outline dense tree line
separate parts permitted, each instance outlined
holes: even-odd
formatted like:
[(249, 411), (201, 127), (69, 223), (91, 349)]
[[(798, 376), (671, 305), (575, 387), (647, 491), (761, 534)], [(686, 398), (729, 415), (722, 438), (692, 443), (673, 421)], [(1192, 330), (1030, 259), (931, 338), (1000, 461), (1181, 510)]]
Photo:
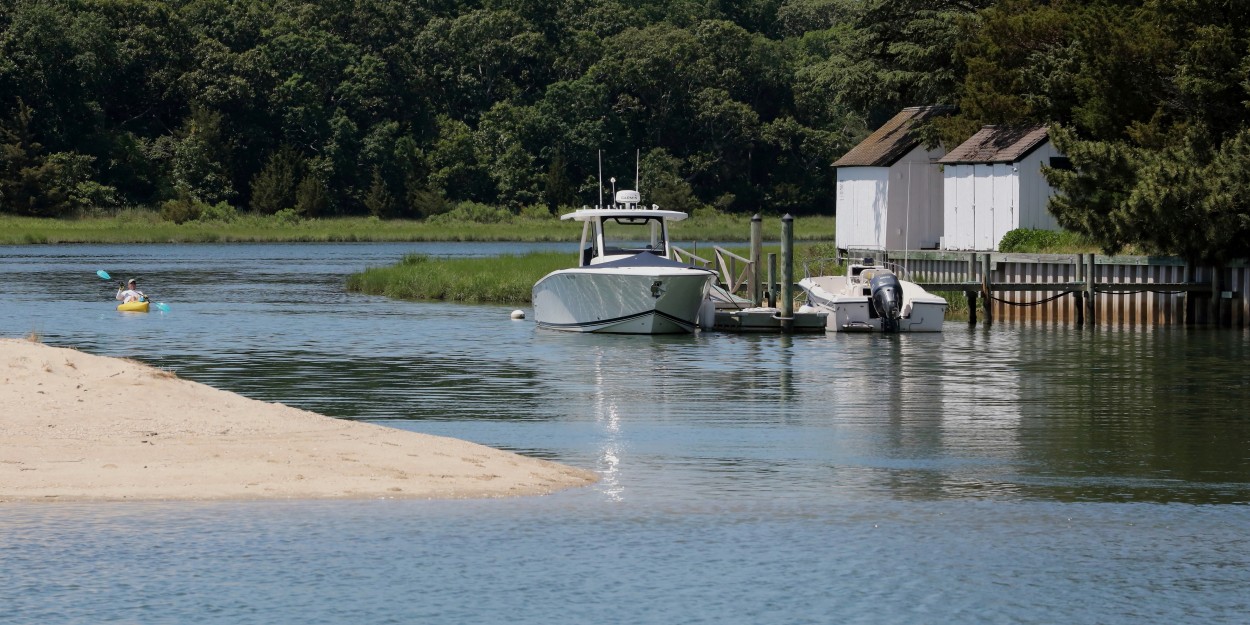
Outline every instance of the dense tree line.
[(636, 153), (640, 152), (647, 196), (680, 209), (708, 205), (741, 210), (827, 211), (832, 208), (829, 163), (863, 134), (864, 112), (832, 99), (810, 74), (828, 71), (830, 52), (843, 46), (855, 2), (816, 0), (613, 1), (609, 0), (320, 0), (0, 0), (0, 199), (6, 212), (56, 216), (89, 207), (168, 204), (233, 206), (265, 213), (291, 208), (308, 215), (361, 214), (420, 216), (440, 212), (456, 201), (556, 207), (597, 200), (598, 152), (605, 154), (604, 171), (632, 184)]
[(0, 0), (0, 211), (53, 216), (125, 205), (163, 206), (173, 214), (210, 208), (325, 215), (427, 216), (467, 201), (511, 207), (576, 205), (597, 200), (598, 152), (603, 151), (603, 172), (632, 187), (636, 151), (641, 155), (644, 192), (650, 200), (681, 210), (705, 206), (741, 211), (832, 212), (834, 201), (831, 162), (904, 105), (957, 104), (960, 112), (926, 129), (928, 139), (954, 146), (984, 124), (1047, 123), (1075, 168), (1049, 173), (1062, 195), (1051, 207), (1063, 225), (1113, 249), (1133, 242), (1150, 250), (1212, 260), (1248, 255), (1250, 170), (1250, 10), (1229, 0), (531, 0)]

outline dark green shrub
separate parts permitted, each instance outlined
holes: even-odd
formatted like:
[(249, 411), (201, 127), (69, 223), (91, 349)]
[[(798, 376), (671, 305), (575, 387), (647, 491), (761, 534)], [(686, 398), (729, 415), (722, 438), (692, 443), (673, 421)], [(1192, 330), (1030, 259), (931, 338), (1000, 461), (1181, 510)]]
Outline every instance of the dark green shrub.
[(1061, 241), (1061, 233), (1057, 231), (1023, 228), (1019, 228), (1007, 232), (999, 243), (998, 248), (1000, 252), (1009, 253), (1038, 253), (1057, 247)]

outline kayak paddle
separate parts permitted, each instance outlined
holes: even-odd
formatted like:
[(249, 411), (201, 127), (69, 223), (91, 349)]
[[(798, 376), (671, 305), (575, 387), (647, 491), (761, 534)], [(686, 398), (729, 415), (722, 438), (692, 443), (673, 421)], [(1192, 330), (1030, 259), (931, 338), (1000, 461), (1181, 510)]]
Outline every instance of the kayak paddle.
[(111, 276), (105, 271), (101, 269), (96, 272), (97, 276), (104, 280), (111, 280)]

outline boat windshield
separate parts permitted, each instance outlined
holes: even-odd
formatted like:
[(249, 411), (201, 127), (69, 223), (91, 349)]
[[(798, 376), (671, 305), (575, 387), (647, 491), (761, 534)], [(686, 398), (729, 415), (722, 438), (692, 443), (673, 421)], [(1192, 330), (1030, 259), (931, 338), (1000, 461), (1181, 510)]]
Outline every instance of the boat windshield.
[(602, 255), (636, 254), (642, 252), (652, 252), (658, 255), (665, 255), (665, 246), (663, 222), (662, 218), (642, 216), (622, 216), (618, 217), (606, 217), (602, 221), (604, 248)]

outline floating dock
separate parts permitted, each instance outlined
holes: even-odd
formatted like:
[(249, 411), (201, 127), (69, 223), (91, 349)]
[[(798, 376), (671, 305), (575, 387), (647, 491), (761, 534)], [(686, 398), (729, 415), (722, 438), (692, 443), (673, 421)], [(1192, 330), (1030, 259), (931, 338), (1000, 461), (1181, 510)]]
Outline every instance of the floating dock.
[[(783, 322), (787, 320), (781, 316), (779, 309), (771, 307), (756, 307), (739, 309), (720, 309), (715, 311), (712, 329), (716, 331), (754, 333), (775, 333), (783, 331)], [(790, 328), (784, 331), (799, 333), (826, 332), (827, 313), (798, 311), (793, 313), (790, 319)]]

